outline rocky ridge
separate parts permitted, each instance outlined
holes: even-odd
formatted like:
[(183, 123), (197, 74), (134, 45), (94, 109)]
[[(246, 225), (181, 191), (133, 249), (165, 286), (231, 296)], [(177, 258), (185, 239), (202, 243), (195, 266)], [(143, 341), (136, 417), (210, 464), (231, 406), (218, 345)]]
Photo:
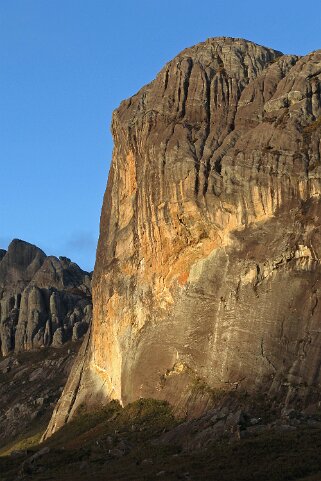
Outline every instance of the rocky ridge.
[(42, 250), (32, 244), (16, 239), (11, 242), (7, 251), (1, 249), (0, 256), (0, 352), (4, 357), (10, 353), (41, 348), (50, 345), (58, 347), (70, 340), (79, 340), (87, 330), (92, 318), (91, 284), (91, 275), (83, 270), (69, 259), (65, 257), (46, 256)]
[(102, 210), (99, 241), (93, 283), (94, 314), (92, 328), (47, 430), (47, 437), (73, 416), (79, 405), (119, 399), (124, 405), (141, 397), (167, 399), (180, 414), (196, 416), (211, 408), (217, 393), (240, 392), (254, 394), (259, 391), (287, 409), (317, 405), (321, 401), (320, 280), (321, 238), (320, 234), (321, 118), (321, 50), (305, 56), (286, 55), (244, 40), (221, 37), (212, 39), (183, 51), (163, 68), (156, 79), (120, 105), (114, 113), (112, 127), (115, 144), (112, 164)]
[(39, 440), (49, 421), (56, 403), (60, 396), (79, 348), (79, 342), (66, 343), (58, 349), (48, 348), (32, 351), (24, 351), (17, 353), (12, 353), (0, 361), (0, 456), (13, 444), (19, 445), (21, 439), (26, 448), (33, 439)]

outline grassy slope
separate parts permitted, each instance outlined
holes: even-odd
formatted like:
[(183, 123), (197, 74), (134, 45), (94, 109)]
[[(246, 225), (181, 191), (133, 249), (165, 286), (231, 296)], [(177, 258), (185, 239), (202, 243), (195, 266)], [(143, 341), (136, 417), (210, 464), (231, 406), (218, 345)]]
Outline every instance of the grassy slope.
[[(231, 443), (223, 442), (214, 444), (210, 449), (192, 454), (182, 453), (179, 446), (161, 446), (151, 443), (152, 439), (177, 423), (166, 403), (150, 400), (141, 400), (122, 409), (115, 401), (101, 411), (89, 414), (84, 413), (57, 433), (42, 446), (49, 446), (50, 452), (37, 461), (37, 467), (27, 479), (39, 480), (84, 481), (93, 479), (97, 481), (132, 481), (172, 480), (265, 481), (303, 480), (312, 481), (321, 480), (321, 433), (319, 429), (303, 429), (299, 431), (269, 434), (265, 433), (258, 437)], [(20, 466), (24, 460), (32, 455), (31, 451), (27, 455), (4, 457), (0, 458), (0, 481), (10, 481), (16, 478)], [(123, 449), (127, 453), (118, 456)]]
[[(0, 363), (6, 363), (0, 367), (0, 457), (14, 450), (22, 450), (31, 448), (37, 445), (50, 419), (52, 412), (67, 378), (70, 368), (80, 346), (80, 342), (67, 343), (59, 349), (51, 348), (44, 348), (40, 350), (12, 354), (6, 358), (0, 357)], [(40, 369), (42, 375), (31, 382), (29, 378)], [(44, 403), (38, 406), (37, 398), (44, 398)], [(17, 409), (17, 415), (12, 409), (17, 405), (21, 409)], [(6, 412), (9, 407), (11, 410), (9, 416)]]

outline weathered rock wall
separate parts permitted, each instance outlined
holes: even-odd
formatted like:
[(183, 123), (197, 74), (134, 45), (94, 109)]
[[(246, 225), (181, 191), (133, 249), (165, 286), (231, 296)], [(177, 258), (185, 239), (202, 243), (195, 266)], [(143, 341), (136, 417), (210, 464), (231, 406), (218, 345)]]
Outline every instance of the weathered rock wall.
[(156, 79), (126, 101), (114, 112), (112, 127), (115, 144), (112, 164), (102, 210), (100, 234), (93, 285), (94, 317), (84, 372), (75, 382), (71, 376), (65, 392), (78, 392), (56, 414), (48, 430), (49, 434), (70, 418), (79, 403), (89, 398), (120, 399), (124, 404), (140, 397), (166, 398), (180, 411), (196, 414), (206, 410), (218, 390), (263, 391), (283, 399), (285, 403), (311, 403), (320, 397), (320, 258), (321, 253), (320, 216), (321, 50), (302, 57), (285, 55), (240, 39), (216, 38), (185, 50), (165, 66)]
[(12, 351), (16, 352), (38, 348), (51, 345), (58, 346), (71, 339), (76, 340), (80, 339), (87, 330), (92, 318), (91, 285), (91, 278), (89, 273), (83, 271), (74, 263), (64, 257), (57, 258), (52, 256), (47, 257), (40, 249), (35, 246), (20, 240), (14, 240), (10, 245), (7, 252), (3, 250), (0, 259), (0, 351), (4, 357)]

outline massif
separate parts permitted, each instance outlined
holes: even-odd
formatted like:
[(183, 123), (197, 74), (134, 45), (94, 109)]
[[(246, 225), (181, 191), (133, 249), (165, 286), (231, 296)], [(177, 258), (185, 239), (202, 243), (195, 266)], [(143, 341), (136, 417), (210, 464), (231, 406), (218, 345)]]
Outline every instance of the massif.
[(15, 238), (10, 244), (7, 250), (0, 250), (0, 354), (6, 356), (11, 353), (31, 350), (51, 346), (58, 347), (70, 340), (79, 340), (87, 330), (92, 318), (91, 285), (91, 274), (84, 271), (76, 264), (66, 257), (47, 256), (41, 249), (34, 245)]
[(167, 400), (180, 415), (197, 416), (206, 411), (221, 393), (239, 392), (255, 396), (259, 392), (289, 408), (303, 409), (318, 405), (320, 398), (321, 330), (320, 326), (321, 252), (320, 218), (321, 168), (321, 50), (304, 56), (286, 55), (245, 40), (221, 37), (211, 39), (183, 51), (163, 68), (154, 80), (120, 105), (113, 115), (114, 153), (102, 209), (97, 257), (93, 280), (93, 322), (47, 431), (48, 437), (70, 419), (81, 405), (92, 406), (117, 398), (123, 405), (140, 398)]

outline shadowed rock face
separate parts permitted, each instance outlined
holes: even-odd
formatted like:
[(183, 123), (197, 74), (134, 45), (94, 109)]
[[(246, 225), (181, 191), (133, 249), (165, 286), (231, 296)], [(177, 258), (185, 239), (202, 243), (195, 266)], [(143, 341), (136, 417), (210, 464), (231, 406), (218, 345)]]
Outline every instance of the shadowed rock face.
[(287, 404), (316, 402), (320, 396), (321, 339), (320, 334), (320, 263), (321, 247), (320, 222), (321, 50), (302, 57), (282, 54), (241, 39), (215, 38), (185, 50), (163, 68), (156, 79), (120, 105), (113, 115), (112, 130), (115, 143), (112, 164), (102, 210), (100, 234), (93, 285), (94, 317), (88, 346), (71, 376), (48, 430), (49, 434), (69, 418), (81, 402), (115, 398), (127, 403), (140, 397), (166, 398), (180, 411), (196, 415), (207, 409), (216, 390), (263, 391)]
[(39, 248), (21, 240), (13, 240), (9, 246), (8, 251), (1, 251), (0, 257), (0, 351), (4, 357), (12, 351), (17, 352), (52, 345), (56, 347), (71, 339), (79, 340), (86, 331), (92, 317), (91, 292), (91, 282), (90, 275), (66, 258), (47, 257)]

